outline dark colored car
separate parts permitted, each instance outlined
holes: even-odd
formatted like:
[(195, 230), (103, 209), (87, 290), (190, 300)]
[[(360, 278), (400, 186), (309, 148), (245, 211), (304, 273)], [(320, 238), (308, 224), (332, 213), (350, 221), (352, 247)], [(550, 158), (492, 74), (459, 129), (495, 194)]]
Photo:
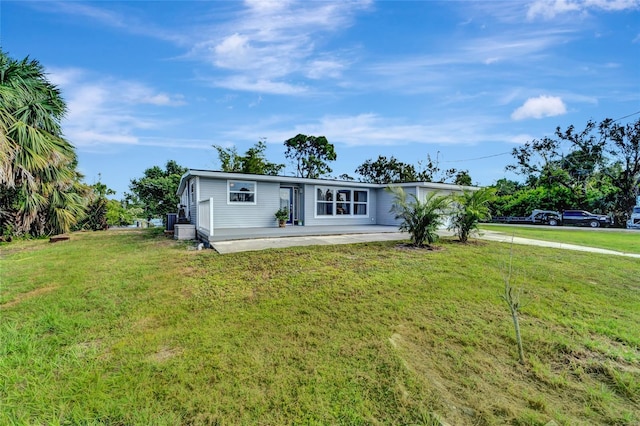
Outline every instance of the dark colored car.
[(595, 214), (582, 210), (566, 210), (563, 212), (562, 219), (563, 225), (589, 226), (593, 228), (604, 226), (610, 226), (612, 222), (610, 217), (605, 215)]
[(533, 210), (531, 217), (533, 223), (543, 224), (552, 226), (556, 226), (562, 223), (562, 216), (558, 211), (541, 210), (535, 209), (537, 210)]

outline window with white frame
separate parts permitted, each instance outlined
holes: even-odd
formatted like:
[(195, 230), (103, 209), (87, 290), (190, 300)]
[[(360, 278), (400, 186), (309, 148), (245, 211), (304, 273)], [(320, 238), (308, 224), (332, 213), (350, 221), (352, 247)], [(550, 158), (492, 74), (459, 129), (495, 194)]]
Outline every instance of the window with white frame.
[(326, 187), (316, 186), (316, 216), (366, 216), (368, 212), (368, 190), (359, 190), (347, 188), (342, 188)]
[(228, 204), (256, 204), (256, 182), (231, 180), (227, 180), (228, 200)]
[(353, 193), (354, 196), (353, 201), (353, 215), (367, 215), (368, 209), (367, 204), (368, 206), (368, 191), (358, 190), (354, 190)]
[(334, 194), (334, 189), (329, 188), (316, 187), (316, 194), (317, 208), (316, 212), (318, 216), (327, 216), (325, 215), (333, 216), (334, 212), (333, 206)]

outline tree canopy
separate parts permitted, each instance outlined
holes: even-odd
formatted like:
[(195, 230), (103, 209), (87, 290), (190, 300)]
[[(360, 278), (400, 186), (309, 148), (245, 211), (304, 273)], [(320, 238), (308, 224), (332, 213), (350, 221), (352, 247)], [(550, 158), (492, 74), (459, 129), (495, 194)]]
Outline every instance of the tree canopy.
[(525, 177), (526, 184), (519, 188), (511, 188), (508, 194), (501, 194), (503, 188), (498, 188), (498, 197), (493, 211), (503, 215), (528, 215), (533, 208), (560, 210), (578, 208), (613, 215), (618, 226), (624, 224), (636, 202), (640, 189), (640, 120), (625, 125), (619, 124), (608, 118), (598, 124), (590, 119), (583, 130), (577, 130), (573, 125), (564, 130), (557, 126), (554, 136), (531, 141), (511, 151), (516, 162), (506, 167)]
[(179, 165), (173, 160), (169, 160), (166, 164), (164, 171), (161, 167), (156, 166), (146, 169), (142, 178), (131, 180), (130, 189), (142, 208), (144, 213), (144, 217), (149, 218), (159, 217), (165, 220), (168, 213), (174, 213), (178, 211), (179, 198), (177, 192), (180, 180), (183, 174), (186, 173), (187, 169)]
[(286, 150), (285, 157), (292, 160), (296, 163), (296, 171), (298, 177), (311, 178), (318, 178), (332, 172), (332, 170), (328, 163), (337, 159), (334, 147), (324, 136), (308, 136), (303, 134), (299, 134), (285, 141)]
[(392, 155), (389, 159), (385, 156), (379, 155), (375, 161), (368, 159), (354, 171), (362, 177), (362, 181), (366, 182), (384, 184), (393, 183), (414, 182), (418, 180), (418, 175), (415, 168), (412, 164), (405, 163), (398, 160)]
[(417, 167), (412, 164), (400, 161), (393, 156), (389, 158), (385, 156), (379, 155), (375, 161), (367, 160), (354, 171), (361, 176), (361, 180), (365, 182), (386, 184), (391, 183), (422, 182), (446, 182), (454, 178), (456, 184), (465, 185), (471, 185), (471, 178), (467, 170), (459, 171), (453, 168), (445, 170), (440, 169), (437, 161), (432, 160), (431, 156), (427, 155), (426, 161), (418, 161)]
[(265, 151), (267, 147), (265, 141), (261, 140), (252, 147), (247, 150), (244, 155), (238, 155), (236, 147), (226, 148), (219, 145), (212, 145), (217, 150), (220, 163), (221, 163), (221, 170), (227, 172), (235, 172), (266, 175), (278, 175), (286, 165), (269, 162), (266, 158)]

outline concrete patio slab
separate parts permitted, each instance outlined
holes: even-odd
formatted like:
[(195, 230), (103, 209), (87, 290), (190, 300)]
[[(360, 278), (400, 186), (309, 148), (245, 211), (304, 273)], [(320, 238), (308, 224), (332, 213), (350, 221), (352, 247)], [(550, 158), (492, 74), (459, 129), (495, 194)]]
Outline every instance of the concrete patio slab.
[(238, 240), (233, 240), (213, 242), (212, 246), (218, 253), (223, 254), (278, 248), (284, 248), (298, 246), (324, 245), (351, 244), (376, 241), (387, 241), (404, 240), (408, 239), (408, 235), (399, 233), (396, 227), (396, 232), (357, 234), (325, 235), (283, 237), (275, 238), (261, 238)]

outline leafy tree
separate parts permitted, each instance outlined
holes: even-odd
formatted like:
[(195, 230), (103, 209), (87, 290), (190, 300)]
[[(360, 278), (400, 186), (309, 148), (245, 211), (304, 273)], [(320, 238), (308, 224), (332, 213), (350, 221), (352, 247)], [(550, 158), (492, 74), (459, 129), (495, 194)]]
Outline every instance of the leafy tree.
[(335, 161), (337, 157), (334, 149), (334, 145), (329, 143), (325, 136), (316, 137), (299, 134), (294, 137), (289, 139), (284, 142), (286, 149), (285, 156), (290, 159), (296, 162), (297, 170), (297, 176), (307, 178), (317, 178), (333, 171), (328, 164), (329, 161)]
[(385, 156), (379, 155), (376, 161), (368, 159), (354, 171), (362, 177), (362, 181), (366, 182), (384, 184), (395, 183), (414, 182), (418, 180), (417, 174), (414, 166), (400, 161), (393, 156), (389, 158)]
[(108, 204), (107, 195), (115, 194), (115, 192), (99, 181), (95, 184), (91, 186), (92, 192), (89, 197), (90, 201), (87, 207), (87, 212), (85, 217), (81, 223), (81, 228), (95, 231), (107, 229), (109, 225), (107, 220)]
[[(133, 221), (134, 217), (128, 213), (122, 202), (114, 199), (108, 199), (106, 205), (106, 215), (107, 225), (111, 227), (114, 226), (125, 226), (131, 224)], [(139, 212), (142, 213), (142, 210)]]
[(449, 180), (454, 176), (462, 182), (456, 184), (465, 185), (471, 185), (471, 178), (466, 170), (459, 172), (455, 169), (442, 170), (434, 160), (428, 154), (426, 161), (419, 161), (417, 167), (411, 164), (400, 161), (393, 156), (389, 158), (385, 156), (379, 155), (375, 162), (370, 159), (366, 161), (357, 168), (355, 172), (362, 176), (362, 181), (366, 182), (387, 184), (390, 183), (423, 182), (444, 182)]
[(225, 172), (241, 172), (242, 168), (242, 157), (238, 154), (235, 146), (229, 148), (225, 148), (219, 145), (212, 145), (218, 151), (218, 157), (221, 164), (221, 170)]
[(169, 160), (166, 165), (164, 170), (158, 166), (154, 166), (145, 170), (143, 178), (131, 180), (130, 189), (142, 206), (145, 217), (148, 219), (155, 217), (161, 217), (165, 222), (168, 213), (172, 213), (176, 212), (179, 201), (179, 197), (176, 193), (182, 176), (188, 170), (179, 165), (173, 160)]
[(436, 192), (432, 192), (427, 195), (424, 201), (419, 200), (414, 194), (410, 194), (411, 200), (407, 200), (407, 195), (401, 187), (395, 186), (391, 186), (386, 189), (394, 195), (394, 203), (390, 211), (395, 214), (395, 219), (401, 219), (400, 230), (408, 232), (414, 245), (422, 247), (426, 241), (429, 246), (438, 240), (437, 230), (443, 223), (443, 215), (450, 203), (450, 198), (445, 196), (440, 195)]
[(471, 186), (472, 184), (472, 179), (468, 171), (469, 170), (461, 170), (456, 173), (454, 181), (454, 184), (459, 185), (467, 186)]
[(516, 181), (511, 180), (504, 178), (497, 180), (493, 186), (496, 190), (496, 196), (500, 196), (511, 195), (515, 194), (516, 192), (523, 188), (522, 184)]
[(111, 199), (107, 200), (107, 224), (110, 226), (124, 226), (131, 225), (135, 219), (144, 217), (144, 210), (138, 203), (132, 202), (130, 194), (129, 197), (120, 201)]
[(440, 168), (438, 159), (434, 160), (431, 157), (428, 153), (426, 161), (419, 161), (418, 164), (417, 181), (428, 182), (438, 182), (443, 183), (451, 180), (456, 175), (457, 171), (455, 168), (445, 169)]
[(460, 194), (453, 196), (454, 212), (452, 216), (452, 220), (449, 228), (455, 231), (461, 242), (466, 243), (472, 231), (477, 231), (479, 222), (487, 220), (491, 218), (490, 207), (490, 203), (495, 196), (495, 188), (487, 187), (475, 191), (465, 190)]
[[(521, 147), (513, 149), (512, 153), (516, 160), (516, 164), (508, 165), (506, 170), (512, 170), (525, 176), (531, 187), (541, 186), (548, 189), (559, 186), (570, 190), (576, 203), (573, 207), (586, 207), (587, 192), (593, 184), (593, 176), (602, 169), (606, 161), (604, 154), (605, 139), (593, 133), (597, 123), (590, 120), (582, 131), (576, 131), (574, 125), (569, 126), (564, 132), (558, 126), (555, 131), (555, 138), (546, 137), (541, 140), (535, 140), (527, 143)], [(569, 152), (565, 153), (561, 147), (568, 143)]]
[(345, 173), (344, 173), (339, 176), (338, 177), (339, 180), (349, 181), (353, 181), (356, 179), (351, 176)]
[[(582, 131), (576, 131), (573, 125), (563, 131), (558, 127), (555, 132), (555, 138), (546, 137), (541, 140), (535, 140), (513, 150), (516, 163), (510, 165), (506, 168), (521, 174), (526, 178), (527, 186), (523, 191), (530, 194), (534, 192), (545, 199), (546, 206), (539, 204), (533, 208), (546, 208), (558, 210), (569, 208), (582, 208), (596, 212), (613, 213), (617, 224), (624, 224), (629, 215), (639, 193), (640, 177), (640, 120), (626, 125), (619, 125), (609, 118), (598, 124), (590, 120)], [(524, 196), (520, 194), (511, 198), (523, 200)], [(551, 194), (540, 194), (537, 188), (542, 188), (542, 192)], [(561, 148), (568, 144), (567, 153)], [(501, 200), (498, 204), (507, 205)]]
[(62, 137), (60, 122), (67, 109), (58, 88), (47, 80), (43, 66), (37, 61), (26, 58), (18, 62), (0, 50), (0, 230), (20, 235), (24, 234), (39, 235), (68, 232), (84, 214), (85, 202), (88, 187), (81, 183), (82, 176), (77, 172), (77, 163), (75, 150), (71, 143)]
[(243, 156), (239, 155), (235, 147), (227, 148), (217, 145), (212, 146), (217, 150), (222, 170), (226, 172), (235, 172), (275, 176), (279, 174), (285, 166), (284, 164), (278, 164), (267, 161), (266, 157), (264, 153), (267, 147), (265, 141), (261, 140), (252, 147), (247, 150)]
[(624, 224), (628, 218), (640, 192), (640, 119), (625, 126), (616, 124), (613, 120), (607, 119), (600, 124), (600, 132), (607, 143), (605, 149), (612, 157), (614, 165), (603, 172), (610, 178), (610, 183), (618, 189), (613, 195), (612, 209), (618, 223)]

